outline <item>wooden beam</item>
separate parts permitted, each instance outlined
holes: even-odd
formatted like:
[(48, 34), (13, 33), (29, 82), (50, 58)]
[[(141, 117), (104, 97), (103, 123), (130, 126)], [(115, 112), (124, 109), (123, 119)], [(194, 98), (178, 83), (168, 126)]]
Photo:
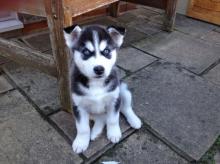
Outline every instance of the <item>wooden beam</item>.
[(149, 6), (157, 8), (164, 9), (166, 8), (166, 1), (168, 0), (121, 0), (123, 1), (137, 4)]
[(166, 0), (167, 2), (165, 11), (164, 26), (165, 30), (169, 32), (173, 31), (174, 23), (175, 25), (176, 12), (177, 0)]
[[(60, 98), (62, 109), (68, 112), (72, 112), (72, 101), (71, 97), (70, 80), (70, 58), (68, 49), (66, 47), (63, 34), (63, 30), (64, 26), (68, 26), (72, 25), (72, 19), (69, 11), (66, 11), (69, 9), (64, 9), (64, 1), (62, 0), (44, 0), (45, 9), (47, 18), (47, 21), (50, 33), (50, 37), (52, 48), (53, 54), (57, 68), (58, 74), (58, 79)], [(64, 10), (66, 12), (66, 16), (64, 12)]]
[(119, 4), (120, 3), (118, 0), (117, 2), (110, 4), (109, 8), (109, 12), (110, 16), (115, 17), (117, 17), (119, 14), (120, 7)]
[(29, 66), (40, 70), (48, 74), (55, 76), (57, 75), (57, 73), (54, 61), (50, 55), (41, 53), (41, 52), (31, 49), (27, 47), (24, 47), (12, 41), (9, 41), (5, 39), (1, 38), (0, 39), (0, 55), (4, 57), (14, 61), (20, 64), (25, 66)]

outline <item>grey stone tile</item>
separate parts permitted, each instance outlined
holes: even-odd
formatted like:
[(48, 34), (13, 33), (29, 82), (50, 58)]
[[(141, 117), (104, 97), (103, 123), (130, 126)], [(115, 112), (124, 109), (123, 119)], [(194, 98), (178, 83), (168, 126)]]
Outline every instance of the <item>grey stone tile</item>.
[(3, 75), (0, 75), (0, 95), (2, 93), (10, 90), (13, 89), (13, 88), (9, 82), (7, 81)]
[(118, 67), (118, 71), (120, 79), (124, 78), (126, 76), (126, 72), (123, 70), (119, 68)]
[(73, 139), (73, 138), (76, 134), (76, 129), (74, 120), (74, 116), (71, 114), (64, 111), (60, 111), (60, 112), (54, 114), (50, 116), (51, 120), (62, 130), (69, 139), (71, 142)]
[(187, 164), (187, 161), (186, 161), (175, 153), (160, 141), (145, 130), (142, 129), (142, 130), (135, 134), (134, 134), (127, 139), (122, 143), (114, 148), (114, 149), (109, 151), (103, 156), (101, 158), (98, 162), (95, 162), (98, 164), (105, 161), (116, 161), (125, 164), (135, 164), (133, 163), (142, 164)]
[(0, 96), (0, 121), (1, 123), (9, 119), (14, 119), (14, 118), (24, 114), (29, 113), (33, 111), (33, 107), (29, 104), (19, 92), (15, 90), (16, 91), (12, 91)]
[(47, 31), (43, 31), (45, 32), (37, 33), (23, 37), (22, 40), (33, 48), (34, 48), (42, 52), (46, 51), (52, 48), (51, 47), (49, 32)]
[(137, 18), (138, 17), (130, 12), (126, 12), (122, 14), (116, 18), (114, 19), (117, 21), (125, 25), (128, 24), (137, 19)]
[(141, 68), (148, 65), (156, 60), (157, 59), (153, 57), (149, 55), (148, 55), (143, 52), (131, 47), (126, 47), (128, 48), (123, 48), (119, 50), (118, 57), (118, 59), (117, 64), (121, 67), (130, 72), (134, 72)]
[(156, 12), (160, 14), (164, 14), (165, 12), (166, 11), (158, 8), (147, 6), (141, 6), (141, 7), (146, 9), (149, 10)]
[[(75, 123), (73, 118), (72, 115), (62, 111), (55, 114), (54, 114), (50, 117), (56, 124), (65, 134), (69, 139), (71, 141), (73, 141), (74, 137), (75, 137), (76, 133)], [(92, 157), (92, 156), (98, 152), (102, 151), (109, 143), (110, 145), (110, 141), (108, 140), (107, 139), (105, 134), (106, 132), (104, 131), (102, 135), (94, 141), (91, 141), (89, 147), (83, 154), (88, 158)], [(122, 116), (120, 121), (121, 128), (123, 133), (127, 131), (130, 127), (129, 126), (123, 117)], [(125, 137), (124, 135), (123, 137)]]
[(212, 31), (210, 32), (200, 38), (214, 44), (220, 45), (220, 33), (215, 31)]
[(216, 28), (216, 26), (211, 24), (194, 19), (190, 18), (180, 14), (177, 14), (175, 24), (176, 29), (185, 33), (187, 33), (194, 36), (200, 37), (206, 33), (207, 33), (212, 30)]
[(58, 87), (57, 79), (56, 78), (40, 72), (35, 69), (30, 68), (26, 67), (22, 67), (14, 63), (9, 63), (4, 66), (6, 72), (10, 77), (29, 97), (29, 98), (33, 100), (35, 104), (37, 104), (45, 115), (46, 115), (57, 110), (61, 107), (60, 105)]
[(220, 162), (220, 149), (219, 149), (214, 157), (215, 164), (219, 164)]
[(126, 25), (121, 22), (118, 22), (114, 20), (109, 18), (110, 17), (105, 17), (103, 18), (92, 20), (88, 22), (84, 23), (84, 25), (91, 24), (97, 24), (101, 25), (106, 26), (114, 25), (121, 26), (125, 27), (127, 31), (126, 30), (126, 34), (124, 40), (123, 46), (125, 47), (134, 42), (138, 41), (147, 37), (147, 35), (141, 32), (140, 32), (133, 28), (125, 26)]
[(94, 24), (106, 26), (117, 25), (121, 24), (121, 25), (123, 24), (116, 21), (115, 22), (112, 18), (108, 17), (101, 17), (99, 18), (97, 20), (97, 18), (89, 20), (80, 24), (82, 24), (82, 26), (85, 25), (89, 25)]
[(14, 163), (18, 164), (35, 163), (46, 163), (50, 164), (59, 163), (73, 163), (78, 164), (82, 162), (82, 159), (77, 155), (72, 152), (71, 147), (56, 131), (56, 130), (49, 125), (46, 121), (42, 119), (32, 106), (16, 91), (4, 95), (3, 97), (0, 97), (0, 107), (1, 113), (7, 110), (7, 115), (0, 118), (0, 134), (0, 156), (3, 156), (5, 158), (0, 158), (0, 163), (8, 164)]
[(134, 107), (138, 115), (142, 117), (142, 120), (146, 123), (156, 132), (170, 143), (180, 150), (184, 152), (193, 159), (198, 160), (209, 148), (215, 141), (220, 132), (220, 89), (212, 84), (197, 76), (186, 71), (179, 66), (166, 62), (157, 62), (133, 75), (127, 79), (129, 88), (131, 88), (133, 96)]
[(147, 9), (143, 7), (138, 7), (138, 8), (127, 12), (124, 14), (128, 13), (132, 13), (131, 14), (136, 16), (136, 19), (152, 19), (150, 18), (156, 15), (160, 15), (161, 14), (156, 11)]
[(150, 20), (151, 22), (156, 23), (162, 25), (163, 25), (165, 16), (164, 14), (159, 14), (161, 15), (156, 15), (151, 18)]
[(4, 57), (0, 56), (0, 66), (6, 63), (10, 62), (10, 60), (9, 60)]
[(210, 81), (218, 85), (220, 85), (220, 64), (219, 64), (212, 69), (206, 74), (203, 76), (203, 77), (209, 81)]
[(219, 54), (220, 50), (220, 46), (197, 39), (179, 32), (166, 33), (164, 32), (165, 33), (160, 33), (155, 35), (151, 37), (135, 43), (133, 45), (138, 48), (144, 51), (154, 55), (158, 57), (175, 63), (179, 63), (186, 67), (188, 69), (198, 74), (199, 74), (209, 67), (209, 66), (215, 62), (220, 58)]
[(126, 34), (124, 40), (124, 42), (122, 46), (122, 47), (126, 47), (132, 44), (133, 43), (146, 38), (148, 37), (148, 35), (139, 31), (134, 29), (135, 28), (126, 27), (126, 31), (127, 29)]
[(138, 30), (139, 31), (148, 35), (153, 35), (158, 33), (162, 31), (163, 30), (162, 27), (163, 29), (162, 25), (155, 23), (152, 21), (147, 20), (135, 19), (134, 21), (128, 24), (128, 26)]
[(220, 33), (220, 27), (217, 27), (215, 30), (215, 31)]
[(142, 21), (148, 19), (148, 20), (157, 15), (159, 15), (159, 13), (152, 10), (150, 10), (143, 8), (138, 8), (133, 10), (132, 10), (124, 13), (119, 16), (116, 18), (115, 19), (115, 20), (124, 24), (127, 25), (131, 23), (136, 21), (137, 19)]

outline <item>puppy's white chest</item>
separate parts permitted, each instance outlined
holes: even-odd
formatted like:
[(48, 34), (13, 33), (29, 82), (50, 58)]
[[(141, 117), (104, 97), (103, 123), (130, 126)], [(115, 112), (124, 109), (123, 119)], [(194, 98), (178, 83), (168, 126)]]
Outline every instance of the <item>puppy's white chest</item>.
[(105, 90), (97, 88), (91, 88), (87, 94), (86, 96), (79, 96), (75, 94), (73, 94), (73, 98), (74, 102), (76, 105), (81, 107), (89, 112), (89, 113), (94, 114), (101, 114), (106, 112), (106, 107), (113, 103), (118, 97), (119, 95), (119, 88), (117, 88), (112, 92), (106, 92)]

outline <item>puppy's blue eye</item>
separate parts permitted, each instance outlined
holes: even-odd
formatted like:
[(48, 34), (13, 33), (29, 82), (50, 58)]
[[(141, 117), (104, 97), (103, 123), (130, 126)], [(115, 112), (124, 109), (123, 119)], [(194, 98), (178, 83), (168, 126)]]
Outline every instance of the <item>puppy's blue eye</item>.
[(105, 48), (102, 52), (103, 56), (104, 56), (109, 59), (111, 58), (110, 50), (106, 48), (106, 50)]
[(91, 53), (88, 49), (84, 49), (83, 52), (84, 55), (86, 56), (90, 56), (91, 54)]
[(82, 56), (83, 60), (87, 60), (88, 59), (94, 55), (94, 52), (92, 52), (86, 48), (82, 50), (82, 54), (84, 54)]

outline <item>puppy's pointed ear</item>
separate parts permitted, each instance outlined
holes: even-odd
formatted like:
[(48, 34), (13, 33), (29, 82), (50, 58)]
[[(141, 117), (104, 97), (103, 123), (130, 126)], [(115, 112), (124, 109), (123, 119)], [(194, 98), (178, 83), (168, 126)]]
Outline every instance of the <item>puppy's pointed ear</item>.
[(66, 45), (70, 48), (72, 48), (78, 39), (80, 35), (82, 29), (77, 25), (74, 25), (64, 28), (64, 36), (66, 43)]
[(106, 28), (108, 29), (107, 30), (110, 35), (117, 46), (119, 48), (122, 44), (124, 40), (125, 32), (126, 34), (126, 29), (124, 27), (114, 26), (110, 26)]

